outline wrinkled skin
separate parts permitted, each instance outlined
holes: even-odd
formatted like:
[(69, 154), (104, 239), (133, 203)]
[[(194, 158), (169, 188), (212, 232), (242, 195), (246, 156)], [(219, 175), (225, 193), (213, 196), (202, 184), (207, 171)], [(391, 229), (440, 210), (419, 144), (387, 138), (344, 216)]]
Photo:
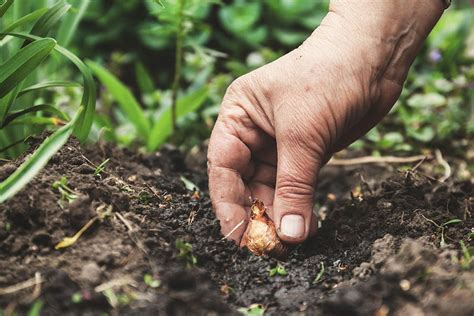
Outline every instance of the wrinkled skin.
[[(315, 189), (319, 170), (333, 153), (343, 148), (363, 135), (385, 116), (398, 98), (410, 66), (423, 41), (443, 12), (442, 1), (434, 0), (406, 1), (331, 1), (330, 11), (322, 23), (301, 46), (277, 60), (237, 79), (228, 89), (211, 137), (208, 153), (209, 186), (214, 209), (220, 221), (223, 234), (227, 234), (242, 220), (248, 221), (251, 197), (261, 199), (268, 208), (281, 239), (290, 244), (300, 243), (316, 231), (316, 219), (312, 212)], [(246, 228), (244, 224), (229, 236), (239, 243)]]

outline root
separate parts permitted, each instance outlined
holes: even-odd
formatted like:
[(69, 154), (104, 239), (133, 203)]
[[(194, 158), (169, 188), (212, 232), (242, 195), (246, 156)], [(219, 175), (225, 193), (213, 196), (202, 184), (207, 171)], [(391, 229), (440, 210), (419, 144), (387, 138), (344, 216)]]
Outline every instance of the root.
[(451, 176), (452, 172), (452, 170), (450, 166), (447, 162), (443, 157), (441, 151), (438, 149), (436, 149), (435, 152), (435, 156), (437, 161), (444, 169), (444, 175), (440, 178), (437, 180), (440, 182), (444, 182)]

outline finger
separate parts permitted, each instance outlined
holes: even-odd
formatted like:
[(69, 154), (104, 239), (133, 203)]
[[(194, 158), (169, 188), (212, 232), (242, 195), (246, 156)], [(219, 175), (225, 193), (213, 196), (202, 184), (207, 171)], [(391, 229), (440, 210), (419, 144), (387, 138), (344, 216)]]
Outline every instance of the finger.
[[(231, 106), (223, 104), (223, 108), (221, 113), (212, 132), (208, 150), (208, 164), (209, 186), (212, 204), (217, 217), (220, 221), (222, 234), (225, 236), (231, 232), (229, 238), (239, 242), (245, 229), (246, 225), (240, 225), (243, 220), (245, 223), (247, 219), (247, 213), (244, 207), (247, 203), (249, 192), (246, 188), (241, 175), (249, 176), (249, 169), (253, 168), (250, 162), (251, 156), (251, 149), (258, 149), (266, 144), (262, 141), (261, 132), (253, 126), (251, 120), (246, 116), (246, 112), (238, 106)], [(234, 230), (238, 224), (239, 228)]]
[(278, 144), (278, 162), (275, 197), (273, 205), (274, 219), (280, 238), (287, 243), (301, 243), (307, 238), (310, 232), (314, 233), (315, 223), (313, 212), (315, 185), (321, 163), (322, 149), (319, 142), (312, 140), (313, 143), (309, 146), (300, 141), (300, 137), (292, 137), (290, 132), (289, 135), (283, 135), (277, 140)]
[[(225, 236), (233, 230), (242, 221), (246, 222), (247, 216), (244, 206), (246, 189), (241, 176), (241, 172), (250, 156), (247, 147), (240, 142), (234, 136), (223, 133), (217, 125), (212, 134), (208, 152), (208, 166), (209, 188), (211, 199), (216, 216), (220, 222), (222, 234)], [(245, 229), (246, 225), (240, 225), (240, 227), (231, 233), (228, 237), (234, 241), (239, 242)], [(217, 151), (231, 152), (236, 153), (233, 155), (219, 155)]]

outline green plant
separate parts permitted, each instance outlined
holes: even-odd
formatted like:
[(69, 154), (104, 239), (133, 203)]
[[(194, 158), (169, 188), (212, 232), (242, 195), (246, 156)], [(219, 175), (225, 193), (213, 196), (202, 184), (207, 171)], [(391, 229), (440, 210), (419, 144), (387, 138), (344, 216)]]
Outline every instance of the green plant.
[(96, 167), (94, 171), (94, 176), (100, 176), (101, 174), (105, 169), (105, 165), (109, 162), (110, 158), (105, 159), (102, 163), (101, 163), (97, 166)]
[[(3, 20), (11, 23), (7, 26), (0, 29), (0, 35), (5, 43), (0, 48), (0, 57), (3, 62), (0, 66), (0, 145), (2, 154), (12, 158), (21, 153), (25, 148), (23, 141), (29, 137), (42, 131), (47, 127), (52, 128), (52, 134), (6, 179), (0, 185), (0, 202), (4, 201), (16, 193), (37, 174), (48, 161), (62, 146), (72, 133), (84, 142), (87, 137), (91, 128), (95, 105), (95, 86), (91, 73), (78, 57), (57, 43), (54, 39), (46, 37), (61, 18), (72, 7), (64, 1), (59, 1), (48, 9), (42, 8), (16, 19), (8, 17)], [(58, 86), (71, 86), (77, 84), (66, 81), (46, 81), (35, 83), (38, 78), (45, 76), (40, 66), (51, 54), (59, 54), (74, 64), (79, 70), (83, 78), (83, 93), (81, 102), (72, 119), (63, 111), (54, 105), (41, 102), (38, 96), (43, 90)], [(4, 16), (9, 6), (13, 6), (15, 12), (22, 12), (29, 8), (29, 2), (10, 1), (3, 4), (0, 8), (0, 17)], [(30, 23), (34, 23), (29, 33), (15, 32), (28, 27)]]
[(68, 182), (67, 178), (63, 176), (58, 180), (53, 183), (52, 188), (57, 190), (60, 192), (61, 196), (60, 202), (65, 202), (70, 203), (74, 201), (78, 196), (75, 191), (68, 186)]
[[(171, 106), (164, 107), (157, 115), (154, 109), (149, 110), (141, 106), (128, 87), (121, 82), (110, 72), (105, 68), (95, 62), (89, 61), (87, 63), (99, 80), (109, 91), (112, 96), (117, 102), (122, 112), (130, 123), (134, 126), (138, 138), (142, 144), (146, 145), (147, 150), (151, 151), (155, 150), (166, 141), (173, 131), (172, 114)], [(176, 105), (176, 115), (177, 119), (183, 118), (188, 114), (195, 111), (201, 107), (206, 100), (208, 95), (208, 87), (202, 87), (188, 93), (184, 96), (178, 99)], [(103, 122), (107, 126), (112, 134), (114, 131), (114, 126), (109, 123)], [(115, 135), (111, 137), (117, 138)]]
[(153, 278), (154, 277), (150, 274), (145, 274), (144, 277), (144, 283), (150, 287), (153, 288), (157, 288), (161, 285), (161, 281), (157, 279)]
[(79, 292), (74, 293), (71, 297), (71, 302), (75, 303), (76, 304), (81, 303), (83, 299), (82, 294)]
[(30, 308), (27, 314), (29, 316), (39, 316), (41, 315), (41, 311), (44, 304), (42, 300), (39, 299), (35, 301)]
[(272, 277), (277, 275), (281, 276), (285, 276), (288, 274), (284, 266), (279, 263), (275, 266), (275, 267), (269, 270), (269, 276)]
[(252, 304), (251, 306), (238, 308), (238, 312), (239, 312), (245, 316), (263, 316), (265, 312), (265, 309), (263, 305), (261, 304)]
[(452, 219), (445, 222), (440, 225), (428, 218), (427, 218), (423, 215), (421, 215), (424, 219), (428, 221), (437, 227), (440, 235), (440, 246), (441, 248), (445, 248), (447, 247), (447, 243), (445, 242), (444, 231), (447, 226), (455, 224), (460, 223), (463, 221), (459, 219)]
[(325, 269), (324, 262), (321, 262), (320, 265), (320, 270), (316, 276), (313, 282), (314, 283), (319, 283), (322, 279), (323, 276), (325, 272)]
[(460, 261), (461, 266), (463, 269), (470, 270), (474, 256), (474, 247), (467, 247), (462, 240), (459, 242), (460, 244), (463, 255), (462, 259)]
[(191, 244), (180, 239), (175, 240), (175, 246), (179, 252), (177, 256), (177, 257), (185, 262), (188, 268), (192, 267), (197, 264), (197, 258), (193, 255), (192, 250), (192, 246)]

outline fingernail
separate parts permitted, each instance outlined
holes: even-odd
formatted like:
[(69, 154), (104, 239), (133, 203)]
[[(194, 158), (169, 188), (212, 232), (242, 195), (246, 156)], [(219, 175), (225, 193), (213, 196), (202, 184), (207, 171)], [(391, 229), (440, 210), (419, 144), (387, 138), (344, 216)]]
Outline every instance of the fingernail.
[(289, 237), (295, 238), (299, 238), (304, 236), (305, 230), (305, 223), (304, 218), (300, 215), (292, 214), (290, 214), (283, 216), (281, 220), (280, 230), (280, 232)]

